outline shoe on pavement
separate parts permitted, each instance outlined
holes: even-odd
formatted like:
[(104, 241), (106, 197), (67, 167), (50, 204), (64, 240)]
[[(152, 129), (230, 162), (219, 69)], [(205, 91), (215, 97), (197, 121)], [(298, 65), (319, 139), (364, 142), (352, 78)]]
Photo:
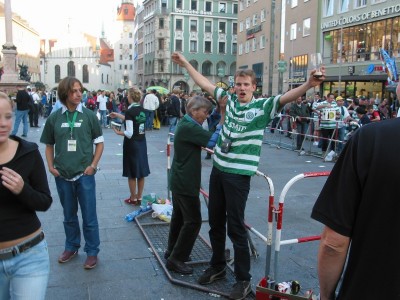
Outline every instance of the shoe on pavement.
[(211, 283), (217, 280), (218, 280), (222, 279), (226, 277), (226, 271), (225, 267), (224, 267), (220, 269), (212, 267), (207, 268), (198, 280), (198, 283), (202, 285), (210, 284)]
[(74, 257), (77, 255), (78, 251), (73, 251), (65, 250), (60, 256), (58, 259), (58, 262), (61, 263), (65, 263), (69, 261)]
[(26, 134), (22, 134), (22, 137), (27, 137), (27, 135)]
[(246, 298), (246, 297), (251, 291), (251, 286), (249, 281), (237, 281), (233, 286), (233, 288), (229, 296), (230, 299), (239, 300)]
[(193, 268), (187, 265), (183, 262), (176, 260), (170, 257), (167, 260), (166, 266), (168, 270), (176, 272), (181, 274), (188, 275), (193, 273)]
[(96, 267), (97, 265), (97, 256), (87, 256), (87, 258), (84, 264), (84, 269), (92, 269)]

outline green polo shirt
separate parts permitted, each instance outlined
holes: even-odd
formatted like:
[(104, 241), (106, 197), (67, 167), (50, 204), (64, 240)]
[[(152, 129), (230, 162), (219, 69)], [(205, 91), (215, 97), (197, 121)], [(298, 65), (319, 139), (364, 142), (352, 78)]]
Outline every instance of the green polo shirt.
[(94, 112), (79, 105), (77, 109), (77, 115), (72, 132), (72, 140), (76, 140), (76, 151), (68, 151), (68, 141), (71, 140), (71, 130), (68, 121), (72, 122), (74, 112), (69, 112), (67, 121), (67, 111), (65, 107), (50, 115), (47, 120), (39, 142), (49, 145), (54, 145), (55, 149), (54, 166), (59, 172), (62, 177), (69, 179), (83, 173), (87, 166), (92, 163), (94, 150), (93, 144), (95, 139), (102, 137), (102, 131), (98, 120)]

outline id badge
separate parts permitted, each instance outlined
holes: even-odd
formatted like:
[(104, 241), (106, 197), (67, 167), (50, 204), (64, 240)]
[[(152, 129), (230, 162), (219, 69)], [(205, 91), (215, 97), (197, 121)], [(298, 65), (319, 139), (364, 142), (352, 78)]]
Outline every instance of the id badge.
[(77, 146), (77, 141), (75, 140), (68, 140), (68, 146), (67, 148), (68, 152), (76, 152)]

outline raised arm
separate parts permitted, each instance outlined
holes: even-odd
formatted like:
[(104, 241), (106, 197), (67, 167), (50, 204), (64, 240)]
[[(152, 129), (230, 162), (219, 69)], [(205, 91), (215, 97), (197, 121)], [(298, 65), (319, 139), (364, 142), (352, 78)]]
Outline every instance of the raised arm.
[(281, 106), (283, 106), (286, 104), (295, 100), (299, 97), (305, 94), (309, 89), (314, 87), (320, 85), (321, 83), (325, 78), (325, 68), (321, 66), (321, 71), (323, 75), (323, 76), (319, 78), (315, 78), (313, 75), (316, 71), (317, 70), (312, 70), (307, 81), (300, 86), (296, 88), (290, 90), (283, 95), (281, 96), (280, 101)]
[(196, 84), (200, 86), (200, 87), (211, 95), (213, 95), (216, 85), (212, 83), (205, 77), (193, 68), (193, 67), (186, 59), (181, 53), (175, 52), (171, 55), (171, 57), (172, 61), (188, 71), (190, 77), (194, 80)]

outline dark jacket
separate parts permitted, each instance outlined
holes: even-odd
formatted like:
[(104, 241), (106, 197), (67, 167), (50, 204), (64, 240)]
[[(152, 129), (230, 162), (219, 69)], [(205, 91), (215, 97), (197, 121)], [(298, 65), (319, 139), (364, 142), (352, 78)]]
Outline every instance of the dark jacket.
[(301, 118), (301, 121), (297, 120), (295, 121), (304, 123), (306, 122), (308, 123), (310, 119), (309, 119), (311, 115), (311, 111), (312, 111), (311, 107), (306, 104), (302, 103), (301, 104), (299, 107), (297, 104), (298, 103), (293, 103), (290, 108), (289, 114), (294, 118), (299, 117)]
[(24, 179), (24, 186), (20, 194), (16, 195), (2, 185), (0, 185), (0, 241), (10, 241), (31, 234), (40, 228), (41, 224), (35, 212), (38, 211), (45, 211), (50, 207), (52, 200), (47, 180), (46, 170), (41, 156), (37, 144), (29, 142), (14, 136), (9, 137), (19, 142), (16, 153), (12, 160), (1, 166), (10, 168), (19, 174)]
[(31, 97), (26, 90), (18, 90), (16, 97), (17, 109), (18, 110), (28, 110), (29, 108), (29, 104), (32, 98)]

